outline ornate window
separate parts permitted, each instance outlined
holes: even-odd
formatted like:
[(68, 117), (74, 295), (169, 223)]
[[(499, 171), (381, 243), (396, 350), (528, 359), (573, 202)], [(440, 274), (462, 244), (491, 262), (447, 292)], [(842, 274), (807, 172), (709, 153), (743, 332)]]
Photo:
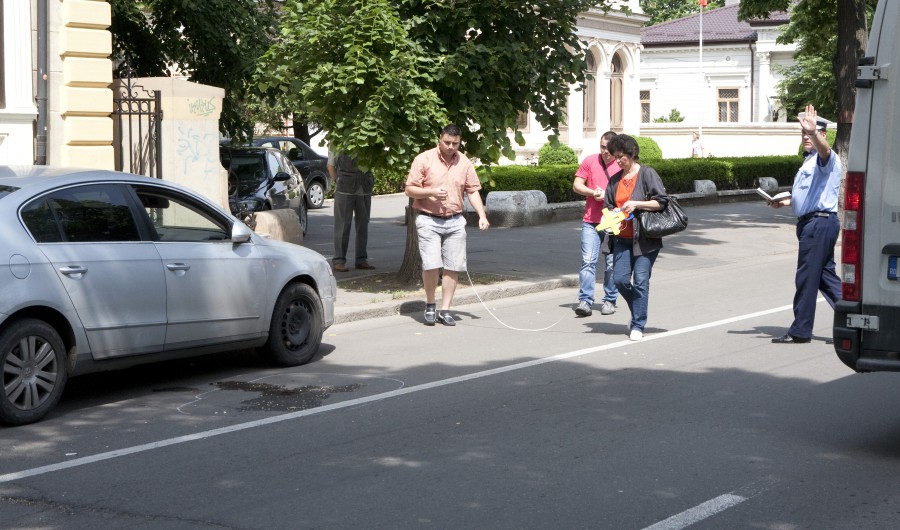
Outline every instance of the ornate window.
[(650, 90), (640, 90), (641, 116), (641, 123), (648, 123), (651, 121), (650, 98)]
[(585, 131), (591, 131), (596, 129), (596, 64), (592, 53), (589, 51), (586, 56), (585, 63), (585, 81), (583, 97), (583, 127)]
[(610, 91), (610, 130), (621, 133), (623, 130), (623, 118), (624, 70), (620, 54), (616, 53), (612, 61), (611, 68)]
[(735, 88), (719, 88), (717, 92), (718, 96), (718, 122), (738, 122), (739, 100), (739, 89)]

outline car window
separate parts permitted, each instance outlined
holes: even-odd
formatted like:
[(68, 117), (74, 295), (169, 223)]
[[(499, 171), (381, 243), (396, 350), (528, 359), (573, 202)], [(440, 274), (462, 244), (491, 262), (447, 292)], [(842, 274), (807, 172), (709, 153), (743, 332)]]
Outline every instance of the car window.
[(273, 153), (277, 164), (277, 172), (284, 172), (293, 175), (295, 171), (293, 164), (281, 153)]
[(181, 196), (174, 192), (160, 189), (140, 188), (136, 191), (156, 231), (159, 241), (211, 241), (221, 241), (229, 239), (230, 223), (201, 206), (192, 202), (189, 197)]
[(18, 187), (11, 186), (7, 186), (3, 185), (5, 186), (0, 186), (0, 198), (9, 194), (19, 189)]
[(51, 193), (27, 204), (21, 211), (22, 220), (37, 243), (85, 242), (141, 241), (140, 235), (126, 193), (126, 188), (113, 184), (98, 184), (68, 188)]
[(266, 152), (266, 160), (268, 165), (269, 171), (269, 175), (274, 176), (279, 172), (284, 171), (283, 167), (280, 163), (280, 158), (276, 152)]
[(266, 168), (263, 164), (263, 157), (260, 155), (232, 155), (231, 162), (229, 168), (229, 187), (231, 188), (236, 185), (236, 189), (235, 193), (239, 196), (253, 195), (267, 180)]

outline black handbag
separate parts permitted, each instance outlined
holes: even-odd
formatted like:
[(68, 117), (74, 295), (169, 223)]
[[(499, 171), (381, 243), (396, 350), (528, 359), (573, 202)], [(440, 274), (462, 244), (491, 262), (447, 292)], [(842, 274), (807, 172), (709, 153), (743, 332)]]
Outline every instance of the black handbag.
[(645, 237), (652, 238), (659, 238), (685, 230), (688, 223), (688, 217), (682, 208), (674, 197), (668, 197), (668, 203), (665, 209), (660, 211), (641, 211), (639, 215), (640, 230), (640, 234)]

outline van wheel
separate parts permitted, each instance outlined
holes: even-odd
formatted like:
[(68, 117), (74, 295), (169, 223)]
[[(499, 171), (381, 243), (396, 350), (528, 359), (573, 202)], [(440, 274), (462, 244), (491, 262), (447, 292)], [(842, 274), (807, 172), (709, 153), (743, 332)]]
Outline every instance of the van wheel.
[(67, 380), (64, 345), (57, 331), (47, 323), (36, 319), (24, 319), (6, 327), (0, 336), (0, 368), (2, 368), (2, 393), (0, 393), (0, 421), (12, 425), (21, 425), (36, 422), (45, 416), (59, 401)]
[(308, 363), (317, 352), (323, 336), (323, 310), (320, 298), (314, 289), (306, 284), (296, 283), (287, 286), (280, 294), (275, 305), (267, 341), (260, 351), (270, 362), (280, 366), (294, 366)]

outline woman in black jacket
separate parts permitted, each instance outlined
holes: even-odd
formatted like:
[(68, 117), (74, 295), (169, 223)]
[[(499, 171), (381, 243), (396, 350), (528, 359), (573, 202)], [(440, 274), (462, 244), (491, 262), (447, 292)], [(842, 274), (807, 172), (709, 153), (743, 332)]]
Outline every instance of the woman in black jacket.
[(619, 134), (608, 141), (608, 150), (616, 159), (622, 171), (612, 177), (606, 189), (605, 206), (611, 211), (617, 208), (628, 214), (633, 214), (633, 218), (622, 222), (619, 233), (605, 240), (604, 244), (614, 256), (613, 274), (615, 283), (631, 311), (629, 338), (637, 342), (643, 338), (643, 331), (647, 321), (650, 276), (654, 262), (662, 246), (662, 239), (644, 237), (640, 232), (638, 217), (641, 211), (661, 211), (669, 204), (665, 189), (660, 177), (655, 170), (638, 163), (639, 148), (635, 139), (627, 135)]

